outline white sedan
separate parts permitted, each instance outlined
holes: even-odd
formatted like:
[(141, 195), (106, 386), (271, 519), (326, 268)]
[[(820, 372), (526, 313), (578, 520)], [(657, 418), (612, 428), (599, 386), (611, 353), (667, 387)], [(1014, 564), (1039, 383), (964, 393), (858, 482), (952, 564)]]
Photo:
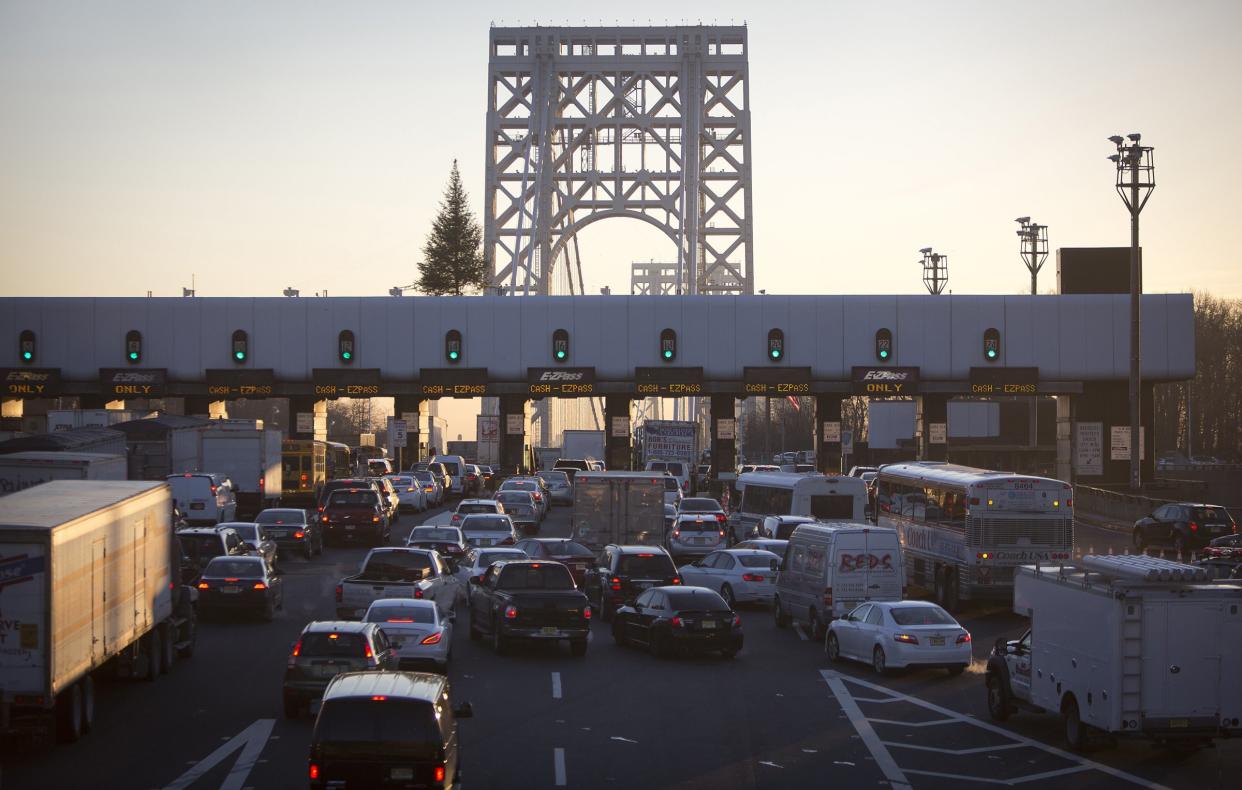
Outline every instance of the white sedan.
[(432, 665), (439, 673), (447, 673), (451, 655), (453, 626), (450, 619), (442, 618), (434, 601), (425, 599), (402, 599), (384, 598), (373, 601), (363, 618), (363, 622), (377, 623), (390, 641), (398, 656), (400, 670), (417, 669)]
[(472, 548), (458, 564), (456, 575), (461, 584), (463, 589), (467, 589), (470, 577), (481, 577), (494, 562), (502, 560), (529, 559), (528, 555), (523, 550), (509, 547), (507, 548)]
[(906, 600), (864, 603), (830, 624), (826, 637), (825, 650), (833, 662), (848, 658), (871, 664), (877, 673), (884, 674), (896, 668), (936, 667), (948, 669), (951, 675), (959, 674), (969, 667), (972, 659), (971, 635), (946, 611), (932, 602)]
[(392, 483), (398, 496), (399, 510), (403, 509), (418, 512), (425, 511), (428, 507), (428, 499), (426, 491), (417, 479), (409, 475), (391, 475), (387, 477)]
[(768, 551), (736, 548), (716, 551), (708, 554), (701, 560), (685, 565), (678, 569), (684, 584), (709, 588), (719, 593), (732, 608), (737, 603), (756, 602), (770, 604), (774, 597), (780, 557)]

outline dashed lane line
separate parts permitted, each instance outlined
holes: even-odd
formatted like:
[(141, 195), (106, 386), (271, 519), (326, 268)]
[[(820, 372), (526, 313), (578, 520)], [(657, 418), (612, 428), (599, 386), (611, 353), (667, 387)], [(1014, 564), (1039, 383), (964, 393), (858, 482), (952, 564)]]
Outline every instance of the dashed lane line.
[(565, 760), (565, 749), (558, 747), (554, 749), (554, 773), (556, 786), (565, 786), (567, 782)]
[(551, 672), (552, 694), (553, 699), (562, 699), (562, 689), (561, 676), (559, 672)]

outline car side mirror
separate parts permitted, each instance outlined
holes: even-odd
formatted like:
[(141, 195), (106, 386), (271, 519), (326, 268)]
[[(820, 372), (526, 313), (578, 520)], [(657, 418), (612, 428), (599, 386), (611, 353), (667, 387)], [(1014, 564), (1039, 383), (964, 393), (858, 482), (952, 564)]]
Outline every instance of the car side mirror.
[(473, 718), (473, 711), (471, 703), (467, 702), (463, 702), (453, 708), (453, 713), (456, 718)]
[(476, 586), (482, 584), (483, 577), (481, 576), (471, 576), (469, 579), (469, 584)]
[(770, 571), (779, 571), (779, 562), (776, 560), (770, 560)]

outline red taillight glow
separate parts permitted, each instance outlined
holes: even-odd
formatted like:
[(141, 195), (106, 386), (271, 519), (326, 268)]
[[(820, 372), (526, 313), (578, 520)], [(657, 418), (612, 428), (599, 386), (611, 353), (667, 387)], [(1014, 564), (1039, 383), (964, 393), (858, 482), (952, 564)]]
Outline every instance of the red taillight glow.
[(430, 635), (422, 640), (420, 644), (425, 645), (433, 645), (438, 644), (441, 640), (442, 634), (438, 632)]
[(266, 590), (267, 586), (264, 582), (256, 582), (253, 587), (254, 590)]
[(305, 533), (300, 531), (295, 533), (295, 538), (300, 539), (304, 538), (305, 537)]
[(390, 618), (385, 621), (391, 623), (406, 623), (411, 624), (415, 621), (409, 618)]
[(751, 574), (747, 573), (742, 576), (743, 581), (750, 582), (761, 582), (765, 580), (764, 576), (756, 574)]
[(617, 591), (621, 590), (621, 580), (617, 577), (613, 577), (610, 581), (610, 585), (612, 590)]
[(329, 516), (325, 514), (325, 515), (322, 516), (322, 522), (324, 523), (328, 523), (329, 521)]
[(416, 588), (414, 592), (414, 599), (422, 599), (424, 596), (424, 591), (420, 588)]
[(343, 586), (339, 584), (335, 586), (335, 599), (337, 603), (342, 602), (343, 598)]
[(670, 625), (673, 627), (680, 628), (683, 626), (683, 620), (678, 616), (674, 616), (670, 621)]
[(739, 615), (735, 614), (732, 625), (735, 629), (741, 626), (741, 621)]
[(1189, 527), (1192, 532), (1197, 532), (1199, 528), (1198, 524), (1194, 522), (1190, 522)]
[(292, 657), (298, 657), (300, 653), (301, 643), (300, 638), (295, 645), (292, 652)]
[(589, 606), (583, 609), (583, 615), (584, 619), (590, 620), (592, 616), (591, 608)]
[(197, 586), (197, 588), (201, 590), (205, 590), (209, 589), (209, 586), (207, 582), (200, 582)]
[(672, 584), (674, 585), (678, 585), (682, 584), (682, 580), (680, 576), (677, 576), (672, 579)]
[(374, 523), (379, 523), (380, 519), (380, 517), (375, 515), (372, 519), (373, 524)]
[(388, 696), (383, 695), (374, 695), (370, 697), (370, 701), (386, 701)]
[(727, 517), (723, 514), (716, 514), (716, 519), (718, 522), (723, 524), (727, 521)]
[(374, 657), (374, 654), (368, 642), (364, 642), (364, 658), (370, 659)]
[(320, 772), (319, 765), (312, 763), (309, 766), (309, 779), (315, 780), (319, 778)]
[(439, 782), (444, 781), (446, 774), (444, 766), (440, 765), (441, 766), (436, 766), (434, 776), (434, 781)]
[(957, 644), (971, 643), (972, 640), (969, 632), (964, 632), (959, 634), (956, 640)]
[(300, 475), (300, 479), (303, 483), (307, 481), (308, 479), (308, 475), (304, 473)]
[(909, 634), (899, 633), (894, 635), (894, 641), (909, 644), (919, 644), (918, 639), (916, 636)]
[(506, 619), (516, 619), (518, 612), (517, 608), (512, 605), (506, 607), (504, 611), (504, 615)]

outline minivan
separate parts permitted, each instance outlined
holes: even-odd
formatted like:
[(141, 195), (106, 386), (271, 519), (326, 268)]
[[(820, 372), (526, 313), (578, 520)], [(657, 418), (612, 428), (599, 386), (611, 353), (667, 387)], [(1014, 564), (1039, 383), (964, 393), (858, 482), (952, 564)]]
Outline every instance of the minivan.
[(792, 622), (805, 623), (813, 638), (823, 640), (828, 622), (843, 615), (865, 601), (901, 601), (904, 597), (904, 568), (901, 548), (896, 530), (855, 522), (820, 522), (798, 525), (791, 534), (779, 571), (774, 602), (775, 623), (782, 628)]
[(457, 455), (436, 455), (431, 460), (432, 464), (437, 463), (442, 465), (451, 482), (450, 489), (453, 493), (463, 494), (463, 484), (466, 474), (466, 462), (463, 456)]
[(166, 481), (170, 488), (175, 505), (184, 516), (186, 524), (190, 526), (206, 526), (236, 520), (237, 503), (232, 484), (224, 475), (204, 472), (193, 472), (181, 474), (167, 475)]
[(657, 471), (666, 473), (676, 479), (682, 494), (686, 496), (690, 496), (690, 478), (689, 465), (683, 461), (654, 460), (646, 462), (645, 471)]

